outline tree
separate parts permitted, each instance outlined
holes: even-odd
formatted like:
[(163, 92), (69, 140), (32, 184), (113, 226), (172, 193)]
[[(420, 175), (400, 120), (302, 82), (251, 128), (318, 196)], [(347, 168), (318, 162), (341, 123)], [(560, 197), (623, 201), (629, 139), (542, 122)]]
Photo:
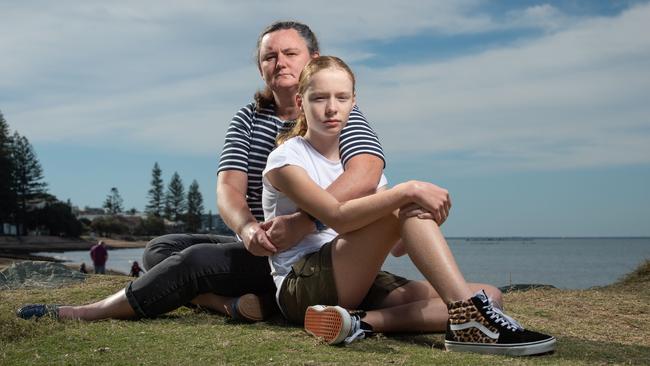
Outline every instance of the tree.
[(105, 208), (109, 214), (114, 215), (123, 212), (123, 200), (120, 195), (118, 190), (116, 187), (112, 187), (109, 195), (107, 195), (105, 202), (104, 200), (103, 208)]
[(9, 126), (1, 112), (0, 113), (0, 235), (3, 230), (2, 223), (11, 219), (12, 215), (15, 211), (16, 205), (16, 199), (13, 190), (13, 179), (14, 167), (12, 155), (12, 141), (9, 130)]
[(161, 235), (165, 233), (165, 229), (164, 221), (162, 217), (151, 216), (147, 216), (144, 220), (141, 221), (139, 226), (136, 228), (135, 233), (137, 235), (157, 235), (155, 236)]
[(204, 207), (203, 206), (203, 199), (199, 189), (199, 183), (194, 179), (189, 188), (187, 198), (187, 211), (186, 218), (187, 230), (190, 232), (197, 232), (201, 228), (201, 224)]
[(81, 222), (74, 216), (70, 204), (58, 201), (53, 197), (54, 202), (49, 202), (44, 208), (36, 210), (33, 214), (30, 214), (36, 221), (37, 226), (47, 228), (51, 235), (61, 235), (71, 237), (78, 237), (82, 232), (83, 227)]
[(151, 188), (149, 189), (148, 194), (149, 202), (146, 207), (145, 211), (149, 216), (162, 217), (165, 207), (164, 187), (162, 177), (161, 179), (162, 172), (157, 162), (156, 162), (152, 170)]
[(17, 209), (16, 220), (18, 224), (18, 235), (24, 233), (25, 227), (26, 214), (28, 207), (28, 202), (37, 198), (41, 195), (45, 194), (47, 185), (43, 180), (43, 172), (39, 162), (33, 149), (27, 138), (15, 132), (12, 138), (12, 155), (14, 168), (13, 173), (13, 191), (16, 195)]
[(120, 216), (112, 216), (108, 217), (99, 217), (92, 221), (91, 228), (97, 233), (101, 236), (109, 236), (113, 234), (121, 235), (129, 232), (129, 226), (125, 222), (120, 219)]
[(233, 231), (226, 225), (222, 218), (219, 214), (216, 214), (216, 219), (215, 232), (220, 235), (234, 236), (235, 235)]
[(174, 172), (169, 183), (165, 198), (165, 217), (170, 220), (179, 221), (182, 219), (186, 209), (186, 202), (184, 188), (182, 181), (178, 173)]

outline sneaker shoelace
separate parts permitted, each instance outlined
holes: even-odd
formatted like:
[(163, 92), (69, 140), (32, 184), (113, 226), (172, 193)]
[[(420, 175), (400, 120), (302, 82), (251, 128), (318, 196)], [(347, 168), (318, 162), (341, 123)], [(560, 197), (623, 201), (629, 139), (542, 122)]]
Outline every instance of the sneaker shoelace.
[(511, 317), (503, 313), (499, 308), (494, 306), (492, 299), (488, 297), (484, 290), (480, 290), (476, 295), (481, 301), (484, 305), (483, 308), (488, 316), (494, 321), (498, 324), (505, 327), (510, 330), (524, 330), (523, 326), (522, 326), (515, 320)]
[(523, 326), (522, 326), (515, 320), (509, 316), (505, 314), (499, 309), (493, 306), (492, 303), (488, 303), (488, 304), (482, 307), (486, 310), (486, 314), (494, 321), (498, 324), (505, 327), (510, 330), (524, 330)]
[(361, 322), (360, 317), (356, 315), (352, 315), (351, 317), (352, 323), (349, 336), (345, 338), (344, 342), (345, 344), (349, 344), (354, 341), (358, 339), (362, 339), (365, 338), (365, 335), (366, 331), (361, 328)]

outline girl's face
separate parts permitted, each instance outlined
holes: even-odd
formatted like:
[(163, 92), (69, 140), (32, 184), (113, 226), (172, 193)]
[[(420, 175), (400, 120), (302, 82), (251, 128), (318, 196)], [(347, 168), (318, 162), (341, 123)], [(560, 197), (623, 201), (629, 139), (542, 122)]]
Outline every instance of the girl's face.
[(309, 134), (334, 135), (338, 135), (347, 122), (350, 113), (355, 103), (355, 99), (353, 83), (348, 73), (342, 69), (336, 68), (327, 68), (314, 73), (310, 78), (308, 85), (303, 95), (296, 95), (297, 104), (303, 109), (307, 123)]
[(273, 91), (296, 88), (298, 84), (300, 74), (302, 70), (312, 57), (309, 52), (306, 42), (295, 29), (285, 29), (269, 33), (264, 36), (260, 44), (259, 67), (261, 75), (267, 86)]

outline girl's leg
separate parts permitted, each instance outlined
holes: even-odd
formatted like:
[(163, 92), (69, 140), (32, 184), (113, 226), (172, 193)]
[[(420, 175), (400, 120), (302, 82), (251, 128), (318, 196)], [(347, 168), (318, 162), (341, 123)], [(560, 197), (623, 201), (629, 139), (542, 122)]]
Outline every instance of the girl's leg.
[(423, 275), (432, 285), (446, 303), (469, 299), (473, 293), (463, 276), (438, 225), (432, 220), (425, 220), (414, 217), (410, 218), (400, 217), (401, 227), (401, 236), (407, 252), (411, 260)]
[(399, 219), (393, 215), (389, 215), (353, 232), (342, 235), (332, 244), (332, 264), (334, 272), (334, 278), (338, 295), (338, 304), (344, 308), (355, 309), (361, 302), (371, 286), (394, 243), (399, 239)]
[[(392, 291), (380, 305), (380, 309), (366, 312), (363, 321), (371, 325), (374, 331), (381, 332), (444, 332), (448, 318), (447, 304), (442, 300), (436, 291), (427, 281), (411, 281), (406, 285)], [(485, 284), (469, 283), (468, 285), (472, 292), (476, 292), (482, 289), (497, 303), (502, 303), (501, 292), (493, 286)]]
[(389, 215), (357, 231), (343, 235), (332, 246), (332, 260), (340, 306), (353, 309), (357, 307), (366, 293), (394, 243), (401, 237), (406, 250), (414, 264), (446, 303), (470, 298), (473, 294), (461, 273), (444, 237), (434, 220), (424, 220), (416, 217), (406, 218)]

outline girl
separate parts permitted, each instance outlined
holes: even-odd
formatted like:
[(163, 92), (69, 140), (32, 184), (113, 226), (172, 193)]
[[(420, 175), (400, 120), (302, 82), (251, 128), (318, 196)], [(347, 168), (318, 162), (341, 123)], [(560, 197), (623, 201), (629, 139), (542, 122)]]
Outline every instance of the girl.
[[(446, 348), (450, 350), (517, 354), (537, 354), (554, 350), (555, 341), (553, 337), (525, 330), (511, 318), (507, 317), (480, 287), (487, 286), (466, 283), (436, 222), (414, 215), (413, 207), (419, 207), (426, 211), (435, 211), (440, 205), (441, 189), (433, 184), (415, 181), (400, 184), (391, 189), (381, 189), (375, 194), (341, 203), (324, 189), (343, 172), (339, 156), (339, 138), (355, 102), (355, 78), (349, 67), (338, 58), (323, 56), (310, 61), (300, 75), (296, 103), (301, 112), (295, 127), (278, 138), (279, 146), (269, 156), (263, 175), (263, 207), (266, 219), (302, 211), (315, 218), (319, 231), (308, 235), (296, 246), (273, 255), (269, 259), (277, 289), (277, 301), (284, 315), (293, 322), (304, 322), (306, 331), (331, 343), (350, 342), (372, 331), (434, 331), (446, 328)], [(392, 247), (394, 253), (407, 253), (428, 282), (393, 288), (388, 296), (377, 300), (371, 294), (387, 280), (379, 271)], [(373, 309), (367, 312), (351, 313), (343, 309)], [(498, 296), (498, 290), (488, 286), (489, 292)]]

